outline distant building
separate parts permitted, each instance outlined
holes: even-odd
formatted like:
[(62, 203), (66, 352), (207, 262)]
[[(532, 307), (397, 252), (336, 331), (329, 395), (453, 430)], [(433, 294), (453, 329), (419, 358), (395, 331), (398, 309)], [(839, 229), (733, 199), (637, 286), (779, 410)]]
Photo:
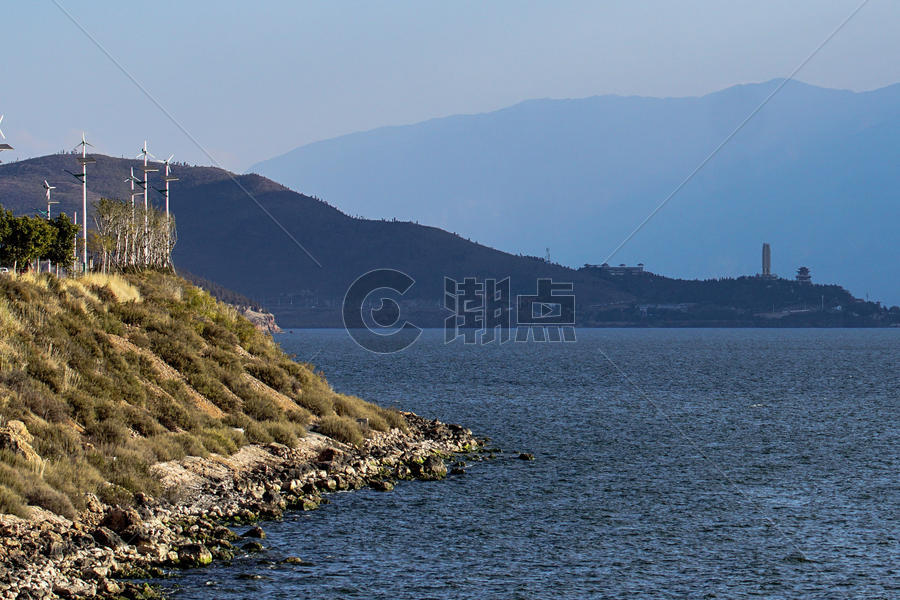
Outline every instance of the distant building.
[(810, 271), (806, 266), (802, 266), (797, 269), (796, 279), (799, 283), (804, 284), (811, 284), (811, 276)]
[(644, 263), (639, 263), (635, 266), (628, 266), (624, 264), (620, 264), (619, 266), (610, 266), (607, 262), (600, 265), (585, 265), (590, 268), (599, 268), (601, 273), (613, 276), (620, 276), (638, 274), (642, 274), (644, 271)]
[(774, 279), (778, 277), (771, 272), (771, 246), (767, 243), (763, 243), (762, 250), (762, 270), (760, 277), (767, 279)]

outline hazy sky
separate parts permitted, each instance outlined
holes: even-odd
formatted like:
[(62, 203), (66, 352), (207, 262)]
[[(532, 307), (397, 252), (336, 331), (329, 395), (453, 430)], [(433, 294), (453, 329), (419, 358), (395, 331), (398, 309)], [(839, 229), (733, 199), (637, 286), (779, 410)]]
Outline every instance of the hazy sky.
[[(786, 76), (857, 6), (861, 0), (622, 2), (581, 1), (409, 2), (191, 1), (122, 2), (58, 0), (222, 166), (240, 171), (254, 163), (312, 141), (384, 125), (403, 124), (451, 114), (489, 111), (535, 97), (581, 97), (607, 93), (664, 96), (698, 95), (736, 84)], [(153, 153), (203, 165), (213, 162), (69, 20), (53, 0), (1, 3), (0, 113), (7, 114), (1, 126), (15, 149), (0, 158), (10, 160), (72, 148), (83, 128), (101, 153), (133, 156), (147, 137)], [(900, 3), (893, 0), (872, 0), (797, 78), (821, 86), (866, 90), (900, 82)]]

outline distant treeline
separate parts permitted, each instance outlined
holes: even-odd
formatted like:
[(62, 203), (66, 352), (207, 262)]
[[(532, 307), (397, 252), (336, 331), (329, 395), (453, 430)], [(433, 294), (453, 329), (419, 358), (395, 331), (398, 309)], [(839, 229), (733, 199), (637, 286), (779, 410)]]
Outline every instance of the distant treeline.
[(17, 217), (0, 205), (0, 264), (16, 270), (26, 269), (34, 260), (49, 261), (65, 268), (70, 268), (74, 261), (77, 228), (64, 213), (53, 219), (25, 215)]

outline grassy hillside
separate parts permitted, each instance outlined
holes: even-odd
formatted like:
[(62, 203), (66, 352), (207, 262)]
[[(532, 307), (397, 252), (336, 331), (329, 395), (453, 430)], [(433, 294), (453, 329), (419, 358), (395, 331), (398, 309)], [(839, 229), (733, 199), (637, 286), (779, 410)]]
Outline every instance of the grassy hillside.
[(58, 279), (50, 275), (0, 278), (0, 512), (27, 515), (32, 504), (69, 516), (84, 504), (87, 491), (110, 503), (130, 503), (137, 492), (156, 496), (163, 492), (149, 470), (152, 464), (191, 455), (231, 454), (244, 444), (276, 442), (291, 445), (313, 425), (324, 434), (349, 443), (361, 443), (366, 433), (355, 420), (366, 417), (370, 428), (380, 430), (406, 426), (401, 415), (354, 398), (335, 393), (311, 365), (296, 363), (234, 310), (179, 277), (156, 272), (133, 275), (93, 275), (78, 279)]

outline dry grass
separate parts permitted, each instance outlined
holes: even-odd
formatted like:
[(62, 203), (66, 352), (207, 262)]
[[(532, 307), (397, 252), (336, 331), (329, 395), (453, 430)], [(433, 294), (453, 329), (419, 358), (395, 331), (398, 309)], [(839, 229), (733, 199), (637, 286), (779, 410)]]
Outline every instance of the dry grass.
[(163, 491), (150, 469), (153, 464), (185, 457), (235, 453), (243, 444), (276, 442), (295, 446), (315, 419), (321, 432), (349, 444), (362, 444), (365, 433), (355, 420), (365, 418), (373, 430), (406, 426), (401, 416), (350, 396), (338, 395), (311, 366), (293, 363), (275, 344), (233, 309), (171, 274), (147, 272), (127, 275), (93, 275), (62, 280), (47, 275), (0, 278), (0, 425), (13, 418), (22, 420), (34, 437), (33, 447), (43, 459), (42, 470), (9, 453), (0, 452), (0, 511), (25, 516), (31, 503), (68, 516), (82, 506), (86, 491), (111, 502), (126, 503), (139, 491), (157, 495)]

